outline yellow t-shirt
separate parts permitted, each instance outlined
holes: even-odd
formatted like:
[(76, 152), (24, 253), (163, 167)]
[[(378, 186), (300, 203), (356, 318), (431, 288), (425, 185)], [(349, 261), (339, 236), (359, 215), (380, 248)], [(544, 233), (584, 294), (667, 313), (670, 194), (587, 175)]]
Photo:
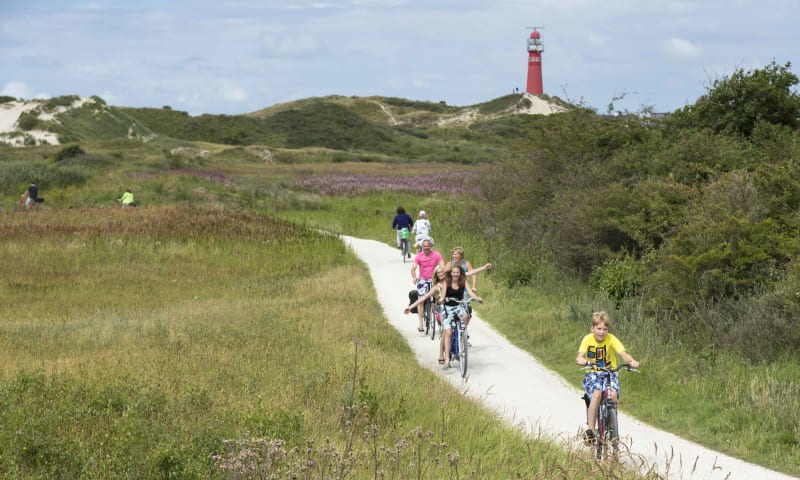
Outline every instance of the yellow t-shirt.
[(625, 347), (613, 334), (607, 333), (602, 342), (597, 342), (592, 332), (582, 339), (579, 349), (579, 353), (583, 352), (587, 360), (599, 366), (604, 367), (609, 366), (613, 369), (617, 369), (617, 364), (616, 357), (619, 352), (625, 352)]

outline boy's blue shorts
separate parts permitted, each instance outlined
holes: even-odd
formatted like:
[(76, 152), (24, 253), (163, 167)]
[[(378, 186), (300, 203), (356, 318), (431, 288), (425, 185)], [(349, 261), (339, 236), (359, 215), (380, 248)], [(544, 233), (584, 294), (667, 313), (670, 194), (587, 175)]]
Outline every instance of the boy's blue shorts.
[[(605, 374), (601, 374), (597, 372), (588, 372), (585, 376), (583, 382), (584, 392), (590, 397), (595, 390), (602, 390), (605, 379)], [(613, 373), (611, 376), (611, 385), (616, 391), (618, 400), (620, 397), (620, 387), (617, 373)]]

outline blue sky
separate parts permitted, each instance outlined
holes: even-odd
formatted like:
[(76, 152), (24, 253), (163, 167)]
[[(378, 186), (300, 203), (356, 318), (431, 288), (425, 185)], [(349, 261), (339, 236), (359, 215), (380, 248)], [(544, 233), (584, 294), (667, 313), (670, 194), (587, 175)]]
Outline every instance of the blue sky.
[(191, 113), (242, 114), (291, 100), (326, 95), (389, 96), (461, 106), (484, 102), (525, 87), (527, 70), (526, 41), (533, 26), (542, 27), (544, 92), (574, 102), (581, 101), (603, 113), (616, 96), (615, 108), (636, 111), (650, 105), (658, 112), (671, 111), (694, 102), (714, 79), (729, 75), (739, 68), (749, 70), (770, 64), (792, 62), (792, 71), (800, 76), (800, 0), (610, 0), (228, 0), (0, 0), (0, 94), (24, 98), (42, 98), (69, 94), (102, 96), (110, 105), (159, 108), (165, 105)]

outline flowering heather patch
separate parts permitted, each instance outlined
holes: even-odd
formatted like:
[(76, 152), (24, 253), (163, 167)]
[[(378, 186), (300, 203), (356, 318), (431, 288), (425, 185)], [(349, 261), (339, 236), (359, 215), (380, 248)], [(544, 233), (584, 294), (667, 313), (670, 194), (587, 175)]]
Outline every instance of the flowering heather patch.
[(376, 192), (395, 191), (404, 191), (416, 194), (427, 194), (435, 191), (454, 194), (465, 193), (480, 193), (480, 187), (476, 184), (477, 174), (473, 172), (449, 172), (423, 175), (405, 176), (365, 175), (343, 174), (332, 174), (317, 176), (309, 176), (298, 181), (297, 185), (300, 189), (326, 195), (356, 195)]
[(214, 171), (191, 169), (174, 169), (170, 172), (179, 175), (193, 176), (208, 181), (224, 184), (229, 184), (233, 182), (229, 177), (218, 171)]

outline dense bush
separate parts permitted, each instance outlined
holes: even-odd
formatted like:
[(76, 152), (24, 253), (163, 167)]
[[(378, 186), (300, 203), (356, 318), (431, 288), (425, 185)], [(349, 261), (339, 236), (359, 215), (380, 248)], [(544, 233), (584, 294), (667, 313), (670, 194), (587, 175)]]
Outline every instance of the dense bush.
[(782, 66), (773, 61), (764, 68), (747, 71), (740, 68), (728, 77), (715, 79), (707, 89), (707, 93), (694, 103), (676, 112), (674, 119), (679, 125), (697, 128), (708, 128), (717, 133), (730, 133), (750, 136), (759, 121), (796, 128), (800, 123), (800, 96), (791, 89), (798, 84), (798, 77), (790, 72), (791, 62)]
[(17, 121), (17, 125), (20, 130), (27, 131), (35, 130), (39, 125), (40, 122), (38, 118), (38, 114), (34, 111), (29, 111), (21, 113)]
[[(800, 186), (798, 159), (798, 96), (790, 90), (798, 79), (785, 68), (774, 65), (750, 72), (737, 71), (732, 77), (716, 81), (706, 96), (662, 122), (632, 117), (607, 118), (580, 111), (531, 120), (524, 131), (525, 146), (518, 154), (501, 159), (480, 179), (486, 200), (481, 217), (483, 230), (495, 232), (503, 244), (538, 262), (554, 263), (571, 272), (589, 276), (589, 280), (618, 304), (639, 298), (650, 316), (671, 319), (661, 334), (701, 344), (709, 338), (753, 354), (773, 339), (780, 352), (792, 351), (798, 343), (792, 331), (798, 300), (783, 290), (788, 267), (800, 252)], [(529, 276), (522, 264), (514, 267), (511, 282), (523, 284)], [(748, 337), (738, 332), (759, 327), (758, 340), (747, 346)], [(770, 316), (762, 321), (748, 313), (756, 311)]]
[(85, 154), (84, 150), (78, 145), (70, 145), (60, 150), (55, 156), (55, 161), (58, 162), (62, 161), (66, 159), (73, 158)]
[(590, 277), (590, 283), (607, 294), (613, 300), (619, 305), (625, 298), (640, 295), (646, 272), (644, 265), (640, 262), (636, 261), (633, 257), (625, 256), (625, 257), (608, 261), (602, 265), (594, 269)]

